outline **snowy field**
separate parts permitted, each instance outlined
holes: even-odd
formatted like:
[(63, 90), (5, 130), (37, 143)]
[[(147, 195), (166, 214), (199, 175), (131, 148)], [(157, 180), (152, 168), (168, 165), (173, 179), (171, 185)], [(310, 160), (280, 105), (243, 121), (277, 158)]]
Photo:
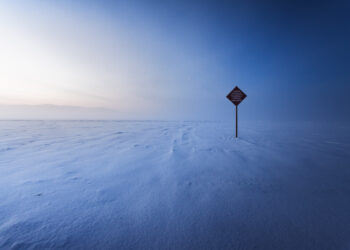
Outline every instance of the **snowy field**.
[(67, 121), (0, 121), (0, 249), (318, 249), (350, 249), (350, 124), (278, 123), (240, 123), (240, 139), (233, 138), (234, 126), (230, 123), (199, 122)]

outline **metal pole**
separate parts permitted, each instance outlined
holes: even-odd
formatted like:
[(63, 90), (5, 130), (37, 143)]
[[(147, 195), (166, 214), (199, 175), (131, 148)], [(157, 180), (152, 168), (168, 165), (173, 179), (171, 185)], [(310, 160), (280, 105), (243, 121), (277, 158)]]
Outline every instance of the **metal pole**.
[(234, 105), (236, 106), (236, 139), (238, 136), (238, 105)]

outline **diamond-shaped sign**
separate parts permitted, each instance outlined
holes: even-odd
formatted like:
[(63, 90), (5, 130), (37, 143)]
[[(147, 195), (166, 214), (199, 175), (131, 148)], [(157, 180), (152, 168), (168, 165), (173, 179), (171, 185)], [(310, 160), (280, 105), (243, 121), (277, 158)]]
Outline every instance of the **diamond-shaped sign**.
[(237, 106), (238, 105), (248, 96), (245, 93), (236, 86), (226, 97), (235, 105)]

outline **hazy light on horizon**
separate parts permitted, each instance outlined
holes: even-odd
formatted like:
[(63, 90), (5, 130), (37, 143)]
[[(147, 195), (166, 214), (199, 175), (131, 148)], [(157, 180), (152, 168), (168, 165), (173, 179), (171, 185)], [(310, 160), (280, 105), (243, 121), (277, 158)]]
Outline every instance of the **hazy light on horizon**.
[[(116, 35), (124, 35), (122, 30), (113, 30), (114, 34), (110, 34), (104, 24), (96, 18), (92, 21), (88, 21), (89, 16), (79, 16), (79, 13), (72, 13), (60, 6), (53, 6), (47, 3), (43, 3), (38, 6), (1, 6), (1, 15), (6, 21), (1, 22), (1, 36), (5, 38), (0, 40), (1, 55), (0, 59), (1, 69), (0, 79), (1, 83), (1, 103), (28, 104), (47, 104), (89, 106), (103, 106), (117, 108), (133, 108), (138, 99), (136, 94), (133, 102), (126, 101), (131, 92), (137, 90), (137, 86), (131, 84), (141, 81), (135, 73), (137, 65), (136, 57), (133, 53), (134, 49), (125, 41), (126, 37), (120, 37)], [(146, 107), (148, 103), (143, 103)]]

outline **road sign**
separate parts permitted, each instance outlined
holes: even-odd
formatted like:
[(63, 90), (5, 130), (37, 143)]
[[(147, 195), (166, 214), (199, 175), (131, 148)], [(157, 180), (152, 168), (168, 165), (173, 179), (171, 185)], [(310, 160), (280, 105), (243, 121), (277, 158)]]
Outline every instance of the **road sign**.
[(238, 105), (245, 99), (247, 95), (241, 90), (236, 86), (227, 96), (227, 97), (233, 104), (237, 106)]
[(235, 105), (236, 115), (236, 139), (238, 136), (238, 106), (247, 96), (245, 93), (236, 86), (226, 97)]

